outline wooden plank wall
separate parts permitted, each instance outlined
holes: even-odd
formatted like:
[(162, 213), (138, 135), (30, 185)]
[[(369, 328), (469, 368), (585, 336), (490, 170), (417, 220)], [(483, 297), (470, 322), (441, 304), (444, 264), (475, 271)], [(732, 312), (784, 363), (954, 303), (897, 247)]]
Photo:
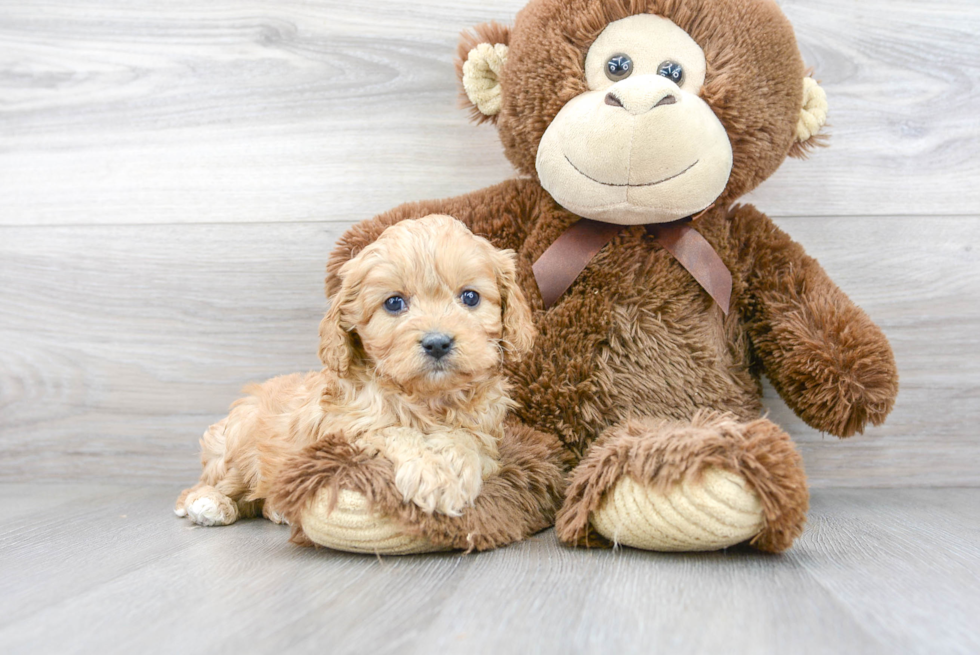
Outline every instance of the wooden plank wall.
[[(492, 128), (471, 126), (458, 106), (452, 63), (458, 31), (486, 20), (510, 21), (524, 0), (241, 1), (0, 0), (0, 477), (6, 480), (190, 481), (196, 474), (196, 440), (206, 425), (219, 417), (246, 381), (315, 366), (316, 325), (325, 305), (321, 291), (323, 263), (334, 239), (349, 225), (407, 200), (457, 195), (512, 176)], [(975, 0), (788, 0), (781, 3), (795, 25), (803, 53), (831, 98), (832, 145), (804, 162), (790, 161), (749, 199), (778, 220), (886, 330), (896, 350), (903, 380), (899, 404), (887, 425), (842, 443), (805, 428), (769, 390), (771, 412), (800, 442), (814, 486), (976, 485), (980, 478), (980, 113), (980, 7)]]

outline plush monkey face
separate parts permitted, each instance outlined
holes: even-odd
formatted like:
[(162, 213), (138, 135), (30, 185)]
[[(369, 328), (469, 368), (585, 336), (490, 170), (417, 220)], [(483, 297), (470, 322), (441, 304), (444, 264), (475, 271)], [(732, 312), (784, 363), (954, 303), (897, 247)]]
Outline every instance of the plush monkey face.
[(480, 26), (461, 42), (459, 70), (466, 95), (478, 119), (496, 121), (508, 157), (525, 174), (535, 176), (560, 205), (580, 216), (620, 224), (662, 223), (695, 214), (716, 202), (729, 203), (768, 177), (788, 154), (802, 156), (813, 143), (826, 115), (825, 96), (804, 71), (791, 27), (772, 0), (531, 0), (510, 31), (496, 24)]
[(541, 184), (559, 204), (580, 216), (619, 224), (643, 224), (670, 221), (694, 214), (708, 207), (725, 189), (732, 167), (732, 149), (723, 125), (700, 95), (706, 69), (704, 53), (688, 34), (667, 19), (646, 13), (610, 23), (588, 50), (584, 65), (588, 90), (568, 102), (555, 117), (543, 135), (537, 151), (536, 168)]

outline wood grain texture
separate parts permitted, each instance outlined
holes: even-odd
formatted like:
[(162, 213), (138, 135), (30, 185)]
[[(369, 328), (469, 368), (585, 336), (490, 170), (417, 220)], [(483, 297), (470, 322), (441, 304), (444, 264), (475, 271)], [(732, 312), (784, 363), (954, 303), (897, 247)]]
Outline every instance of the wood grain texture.
[[(247, 382), (316, 367), (317, 326), (326, 304), (322, 294), (323, 263), (343, 224), (285, 224), (113, 226), (5, 228), (0, 243), (0, 405), (0, 476), (7, 480), (58, 479), (189, 482), (197, 477), (197, 440), (209, 424), (219, 418)], [(980, 481), (980, 446), (975, 429), (980, 417), (980, 220), (968, 217), (931, 218), (926, 231), (919, 218), (866, 218), (782, 219), (779, 223), (821, 261), (832, 277), (885, 329), (895, 349), (902, 380), (897, 408), (884, 426), (843, 442), (808, 429), (769, 391), (772, 417), (787, 428), (800, 445), (813, 486), (977, 485)]]
[[(452, 60), (459, 31), (486, 20), (509, 22), (525, 0), (420, 0), (380, 0), (367, 4), (338, 1), (192, 1), (52, 0), (43, 4), (0, 1), (0, 225), (36, 225), (360, 220), (405, 201), (460, 194), (513, 176), (493, 129), (472, 127), (458, 106)], [(804, 57), (827, 89), (831, 105), (832, 147), (804, 162), (790, 161), (751, 197), (773, 216), (896, 215), (975, 215), (980, 207), (980, 39), (980, 8), (971, 0), (944, 0), (926, 3), (903, 0), (787, 0), (781, 3), (796, 27)]]
[[(488, 19), (510, 20), (525, 0), (506, 0), (491, 6), (471, 0), (378, 1), (369, 7), (334, 1), (170, 3), (50, 0), (43, 5), (0, 0), (0, 474), (9, 479), (82, 479), (184, 481), (195, 475), (197, 435), (222, 413), (245, 382), (315, 366), (316, 323), (325, 305), (319, 289), (323, 263), (335, 238), (351, 223), (408, 200), (464, 193), (513, 175), (492, 129), (472, 127), (457, 106), (451, 59), (459, 30)], [(791, 162), (751, 196), (806, 246), (887, 331), (897, 352), (903, 380), (899, 404), (886, 426), (841, 444), (807, 429), (767, 390), (773, 416), (798, 439), (814, 486), (978, 484), (976, 426), (980, 420), (980, 264), (976, 251), (980, 238), (980, 115), (974, 109), (980, 99), (980, 7), (970, 0), (917, 3), (895, 0), (865, 2), (800, 0), (781, 3), (796, 26), (803, 52), (831, 95), (834, 144), (805, 162)]]
[(228, 528), (197, 528), (170, 513), (177, 487), (91, 488), (68, 502), (61, 499), (80, 489), (35, 485), (0, 485), (4, 497), (36, 496), (38, 510), (31, 516), (11, 514), (9, 503), (0, 508), (0, 648), (7, 654), (175, 652), (486, 653), (518, 652), (553, 653), (974, 653), (980, 646), (980, 631), (974, 619), (980, 603), (978, 489), (824, 490), (816, 492), (808, 530), (786, 556), (771, 556), (736, 548), (725, 552), (684, 555), (567, 549), (558, 545), (551, 530), (503, 550), (465, 556), (456, 554), (379, 558), (300, 548), (286, 542), (288, 529), (262, 520), (244, 521)]

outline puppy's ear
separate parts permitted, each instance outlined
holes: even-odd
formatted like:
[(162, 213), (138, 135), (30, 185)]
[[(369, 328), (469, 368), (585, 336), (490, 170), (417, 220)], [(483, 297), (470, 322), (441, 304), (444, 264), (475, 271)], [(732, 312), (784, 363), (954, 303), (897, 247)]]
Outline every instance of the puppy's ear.
[(516, 254), (511, 250), (494, 251), (494, 259), (498, 286), (501, 294), (501, 301), (503, 332), (502, 341), (508, 357), (514, 361), (518, 361), (531, 350), (536, 334), (536, 329), (533, 322), (530, 308), (517, 282), (516, 269)]
[(345, 283), (331, 301), (330, 308), (321, 322), (319, 328), (320, 341), (319, 352), (320, 359), (325, 367), (335, 372), (342, 377), (348, 376), (356, 353), (353, 332), (344, 325), (342, 318), (342, 310), (350, 295), (349, 289)]

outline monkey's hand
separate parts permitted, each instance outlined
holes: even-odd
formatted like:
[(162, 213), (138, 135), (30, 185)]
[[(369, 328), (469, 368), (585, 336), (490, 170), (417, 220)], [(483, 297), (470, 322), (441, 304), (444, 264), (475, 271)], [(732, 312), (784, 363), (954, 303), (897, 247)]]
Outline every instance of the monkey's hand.
[(756, 352), (770, 381), (789, 406), (811, 427), (843, 438), (862, 432), (867, 424), (880, 425), (893, 407), (898, 389), (898, 374), (892, 350), (882, 330), (833, 283), (819, 264), (766, 217), (750, 206), (737, 209), (732, 231), (742, 230), (743, 253), (751, 255), (746, 262), (747, 297), (741, 308)]

